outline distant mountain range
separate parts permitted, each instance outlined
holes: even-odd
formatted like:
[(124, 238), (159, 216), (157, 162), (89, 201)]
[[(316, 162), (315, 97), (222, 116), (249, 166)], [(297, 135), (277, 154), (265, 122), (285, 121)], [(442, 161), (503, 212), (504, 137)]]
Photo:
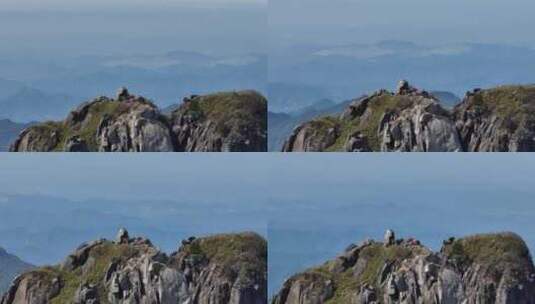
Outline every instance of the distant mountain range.
[(295, 127), (306, 121), (320, 116), (336, 114), (342, 111), (352, 101), (345, 101), (340, 103), (336, 103), (328, 99), (323, 99), (311, 105), (290, 113), (282, 113), (268, 112), (268, 151), (281, 151), (283, 144)]
[(0, 152), (8, 151), (10, 146), (15, 140), (21, 131), (28, 127), (34, 123), (16, 123), (8, 119), (0, 119)]
[[(119, 226), (127, 226), (131, 232), (142, 234), (149, 237), (165, 251), (169, 252), (177, 248), (177, 238), (195, 235), (248, 230), (264, 233), (265, 225), (263, 220), (258, 221), (258, 206), (243, 202), (219, 200), (208, 203), (184, 197), (177, 201), (159, 200), (137, 200), (122, 201), (118, 200), (98, 199), (75, 201), (51, 196), (35, 195), (6, 195), (0, 193), (0, 235), (2, 235), (2, 246), (16, 252), (20, 258), (35, 265), (56, 264), (71, 250), (83, 242), (98, 237), (112, 238)], [(205, 217), (207, 209), (216, 219), (207, 227)], [(18, 225), (23, 220), (33, 225)]]
[[(378, 43), (341, 45), (296, 45), (290, 48), (278, 50), (269, 56), (269, 82), (277, 85), (270, 85), (269, 100), (273, 106), (271, 110), (277, 112), (286, 112), (309, 105), (320, 99), (346, 100), (382, 88), (395, 89), (391, 86), (399, 79), (409, 79), (416, 85), (431, 91), (442, 90), (461, 96), (472, 88), (497, 86), (506, 83), (535, 83), (535, 76), (532, 72), (532, 68), (535, 64), (535, 50), (529, 47), (502, 45), (496, 44), (452, 43), (441, 45), (422, 45), (406, 41), (383, 41)], [(301, 92), (302, 88), (314, 88), (314, 99), (306, 92)], [(288, 87), (294, 88), (291, 93), (286, 93)]]
[[(62, 117), (82, 100), (88, 100), (96, 96), (113, 94), (118, 87), (125, 86), (149, 98), (159, 106), (164, 107), (181, 102), (183, 97), (193, 94), (203, 94), (218, 91), (253, 89), (266, 94), (267, 72), (267, 57), (262, 54), (245, 54), (233, 56), (214, 56), (193, 52), (174, 51), (161, 54), (133, 54), (121, 56), (82, 56), (49, 63), (44, 59), (40, 62), (26, 62), (24, 58), (8, 63), (5, 74), (0, 71), (0, 106), (2, 110), (0, 117), (22, 122), (38, 120), (56, 120)], [(16, 81), (1, 79), (16, 76)]]
[(18, 275), (34, 267), (34, 266), (21, 260), (21, 259), (16, 256), (9, 253), (4, 249), (0, 247), (0, 294), (3, 294), (8, 288), (14, 278)]
[(16, 121), (28, 122), (29, 121), (41, 121), (55, 119), (60, 112), (66, 113), (75, 105), (75, 101), (67, 95), (46, 93), (42, 91), (28, 87), (23, 87), (12, 94), (0, 100), (0, 105), (2, 109), (1, 117)]

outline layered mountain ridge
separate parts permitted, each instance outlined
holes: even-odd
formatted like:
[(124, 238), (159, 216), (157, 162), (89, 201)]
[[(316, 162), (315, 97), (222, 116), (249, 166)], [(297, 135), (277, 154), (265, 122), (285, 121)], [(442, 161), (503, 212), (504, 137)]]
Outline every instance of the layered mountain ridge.
[(82, 104), (72, 111), (64, 121), (43, 123), (24, 129), (12, 145), (10, 150), (16, 152), (42, 152), (57, 151), (80, 152), (168, 152), (172, 151), (183, 152), (217, 152), (222, 151), (259, 152), (267, 150), (267, 100), (255, 91), (224, 92), (201, 96), (194, 95), (186, 98), (180, 106), (169, 114), (164, 114), (150, 101), (140, 96), (131, 95), (126, 88), (122, 88), (114, 99), (106, 97), (100, 97)]
[(416, 239), (396, 239), (394, 232), (388, 229), (383, 242), (367, 240), (358, 245), (352, 244), (339, 256), (321, 265), (297, 274), (286, 280), (278, 294), (273, 299), (272, 304), (291, 304), (354, 303), (364, 304), (393, 303), (466, 303), (529, 304), (535, 303), (535, 269), (527, 246), (519, 236), (513, 233), (480, 234), (458, 239), (452, 238), (445, 240), (440, 251), (436, 253), (425, 247)]
[(16, 256), (7, 252), (4, 248), (0, 247), (0, 294), (7, 290), (11, 282), (17, 275), (34, 267), (34, 266), (28, 263), (23, 261)]
[(12, 121), (8, 119), (0, 119), (0, 152), (4, 152), (9, 151), (11, 143), (17, 138), (21, 131), (31, 126), (34, 123), (20, 123)]
[(265, 239), (254, 233), (222, 234), (199, 238), (191, 237), (182, 241), (179, 250), (169, 255), (162, 252), (147, 239), (140, 237), (130, 237), (125, 229), (121, 229), (114, 241), (102, 239), (82, 244), (59, 265), (38, 268), (18, 276), (1, 299), (0, 304), (91, 303), (137, 303), (240, 304), (265, 304), (267, 300), (267, 245)]
[(310, 151), (335, 151), (358, 152), (378, 151), (415, 152), (458, 152), (462, 151), (481, 152), (494, 151), (499, 152), (535, 151), (535, 86), (504, 86), (485, 90), (477, 89), (467, 93), (463, 100), (451, 110), (442, 107), (437, 97), (425, 91), (414, 88), (406, 81), (400, 81), (395, 92), (381, 90), (355, 100), (338, 116), (325, 116), (313, 119), (297, 126), (284, 144), (283, 151), (287, 152)]

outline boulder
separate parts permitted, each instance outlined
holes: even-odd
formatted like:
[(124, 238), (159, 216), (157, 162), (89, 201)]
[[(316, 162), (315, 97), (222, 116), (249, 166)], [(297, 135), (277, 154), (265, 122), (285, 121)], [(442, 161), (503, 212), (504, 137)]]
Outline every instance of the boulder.
[(128, 231), (124, 228), (120, 228), (117, 234), (116, 239), (116, 243), (119, 244), (128, 244), (130, 239), (129, 236)]
[(394, 245), (396, 241), (395, 234), (393, 230), (387, 229), (384, 236), (384, 244), (385, 246), (389, 246)]
[(76, 304), (100, 304), (97, 287), (95, 285), (89, 284), (83, 284), (79, 286), (79, 287), (76, 291), (74, 296), (73, 303)]

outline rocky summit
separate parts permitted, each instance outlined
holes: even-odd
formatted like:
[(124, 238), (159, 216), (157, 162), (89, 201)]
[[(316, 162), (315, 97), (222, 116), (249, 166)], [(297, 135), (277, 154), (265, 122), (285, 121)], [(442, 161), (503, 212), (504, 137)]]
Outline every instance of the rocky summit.
[(121, 229), (115, 241), (103, 239), (82, 244), (59, 265), (39, 268), (25, 273), (16, 278), (1, 300), (0, 304), (32, 304), (61, 303), (90, 304), (104, 303), (217, 304), (265, 304), (267, 300), (267, 244), (263, 238), (253, 233), (225, 234), (199, 238), (191, 237), (182, 241), (178, 251), (168, 255), (160, 251), (147, 239), (139, 237), (130, 237), (125, 229)]
[(16, 152), (46, 152), (55, 151), (78, 152), (232, 152), (261, 152), (267, 150), (267, 100), (255, 91), (225, 92), (202, 96), (193, 96), (185, 98), (183, 103), (170, 114), (164, 114), (150, 101), (143, 97), (131, 95), (125, 87), (118, 91), (116, 98), (100, 97), (82, 104), (72, 111), (64, 121), (40, 123), (22, 131), (9, 150)]
[(284, 144), (283, 152), (312, 151), (320, 152), (327, 151), (366, 152), (372, 151), (395, 152), (453, 152), (470, 151), (477, 152), (500, 151), (535, 151), (535, 86), (505, 86), (485, 90), (477, 89), (467, 93), (463, 100), (451, 110), (443, 108), (438, 99), (432, 93), (412, 87), (407, 81), (401, 80), (395, 92), (382, 90), (355, 100), (340, 115), (319, 117), (301, 124), (295, 128)]
[(414, 239), (396, 239), (393, 231), (387, 231), (384, 242), (368, 240), (358, 245), (352, 244), (340, 255), (322, 265), (293, 276), (285, 282), (281, 290), (273, 299), (272, 304), (292, 304), (351, 303), (362, 304), (395, 303), (492, 304), (535, 304), (535, 269), (527, 246), (520, 237), (512, 233), (504, 233), (475, 235), (459, 239), (451, 238), (445, 241), (440, 252), (433, 252)]

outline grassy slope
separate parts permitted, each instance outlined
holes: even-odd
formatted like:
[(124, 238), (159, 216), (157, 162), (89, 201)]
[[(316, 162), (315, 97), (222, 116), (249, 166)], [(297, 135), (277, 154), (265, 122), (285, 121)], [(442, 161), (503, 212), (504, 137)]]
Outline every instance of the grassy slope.
[(267, 269), (267, 242), (261, 237), (254, 233), (241, 233), (239, 234), (222, 234), (196, 239), (192, 244), (185, 247), (184, 254), (207, 258), (211, 262), (220, 265), (223, 270), (230, 271), (237, 270), (240, 278), (248, 277), (248, 273), (257, 271), (260, 269)]
[[(233, 126), (242, 123), (246, 123), (250, 121), (254, 121), (259, 123), (262, 129), (267, 129), (267, 100), (256, 92), (248, 91), (242, 91), (240, 92), (222, 92), (198, 97), (192, 100), (190, 107), (186, 110), (195, 117), (205, 120), (209, 120), (216, 123), (216, 130), (225, 137), (228, 134)], [(176, 111), (185, 111), (181, 108)]]
[(112, 261), (120, 260), (124, 260), (140, 252), (138, 248), (124, 244), (120, 245), (109, 242), (103, 244), (97, 246), (90, 251), (89, 259), (94, 259), (94, 264), (90, 267), (79, 267), (71, 271), (62, 270), (59, 266), (49, 266), (40, 268), (32, 271), (32, 274), (40, 278), (40, 284), (51, 285), (53, 278), (59, 278), (64, 285), (60, 293), (51, 300), (50, 304), (71, 303), (76, 291), (82, 283), (94, 284), (98, 287), (101, 303), (107, 303), (105, 295), (107, 291), (104, 286), (103, 281), (107, 268)]
[(452, 244), (445, 247), (444, 251), (448, 258), (465, 267), (474, 263), (478, 264), (487, 269), (490, 274), (498, 281), (502, 272), (507, 268), (511, 268), (520, 272), (526, 266), (525, 262), (531, 260), (529, 250), (523, 240), (515, 234), (509, 233), (501, 233), (499, 234), (486, 234), (476, 235), (461, 239), (455, 240)]

